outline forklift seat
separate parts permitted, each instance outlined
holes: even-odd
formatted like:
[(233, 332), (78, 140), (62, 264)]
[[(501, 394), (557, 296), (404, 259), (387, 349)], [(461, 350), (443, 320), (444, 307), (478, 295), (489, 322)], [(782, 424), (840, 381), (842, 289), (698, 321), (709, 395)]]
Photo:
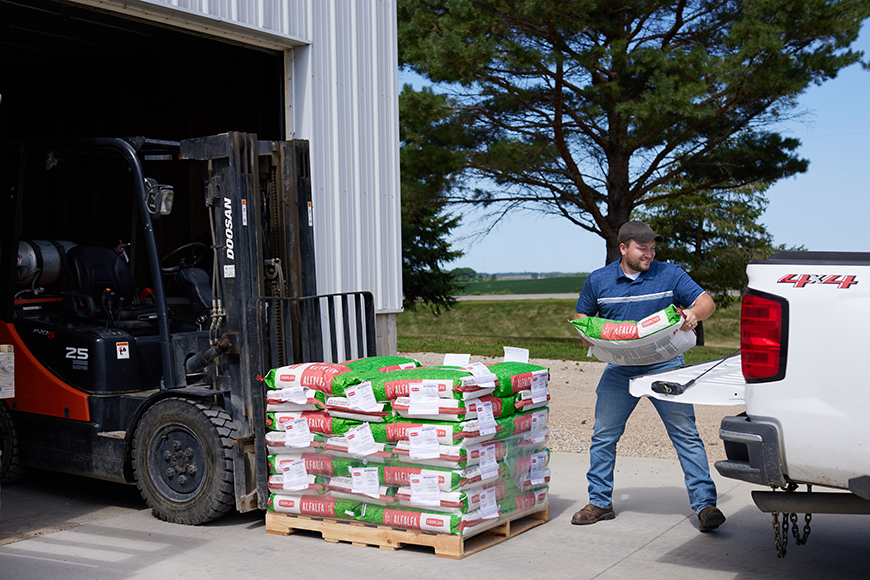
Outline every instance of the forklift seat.
[(74, 289), (64, 295), (64, 309), (76, 313), (80, 318), (128, 320), (141, 319), (143, 315), (148, 316), (157, 310), (151, 305), (134, 305), (134, 290), (131, 273), (125, 259), (113, 250), (105, 247), (77, 246), (66, 253)]

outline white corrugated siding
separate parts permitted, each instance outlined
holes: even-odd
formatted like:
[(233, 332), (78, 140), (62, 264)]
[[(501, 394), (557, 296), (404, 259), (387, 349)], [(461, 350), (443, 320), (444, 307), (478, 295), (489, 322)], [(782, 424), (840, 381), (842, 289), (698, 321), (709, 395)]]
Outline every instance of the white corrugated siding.
[(216, 36), (268, 47), (288, 49), (288, 137), (310, 140), (318, 293), (371, 290), (378, 312), (395, 312), (401, 310), (401, 252), (396, 5), (395, 0), (77, 0), (82, 3), (198, 31), (213, 30)]
[[(391, 0), (314, 1), (311, 7), (311, 47), (296, 49), (295, 53), (307, 52), (308, 62), (301, 65), (294, 80), (299, 95), (312, 104), (302, 109), (303, 121), (296, 126), (297, 137), (310, 140), (313, 187), (318, 293), (327, 293), (360, 290), (372, 290), (379, 312), (401, 310), (401, 244), (398, 149), (399, 144), (397, 59), (395, 2)], [(299, 88), (300, 68), (307, 71), (306, 88)]]

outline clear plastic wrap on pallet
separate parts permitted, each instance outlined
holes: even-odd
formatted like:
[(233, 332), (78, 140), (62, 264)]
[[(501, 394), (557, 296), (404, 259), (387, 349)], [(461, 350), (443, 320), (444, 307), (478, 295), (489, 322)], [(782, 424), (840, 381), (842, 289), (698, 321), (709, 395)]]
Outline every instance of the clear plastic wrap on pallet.
[[(327, 367), (311, 364), (275, 369), (265, 381), (270, 388), (296, 400), (291, 404), (313, 405), (322, 410), (300, 409), (268, 412), (266, 444), (269, 454), (271, 510), (315, 516), (353, 512), (359, 521), (464, 535), (519, 512), (545, 505), (550, 473), (548, 466), (548, 369), (516, 360), (484, 366), (480, 363), (421, 368), (416, 360), (399, 357), (373, 357), (381, 360), (361, 359)], [(298, 372), (300, 386), (280, 386)], [(266, 397), (275, 404), (291, 403), (272, 393)]]

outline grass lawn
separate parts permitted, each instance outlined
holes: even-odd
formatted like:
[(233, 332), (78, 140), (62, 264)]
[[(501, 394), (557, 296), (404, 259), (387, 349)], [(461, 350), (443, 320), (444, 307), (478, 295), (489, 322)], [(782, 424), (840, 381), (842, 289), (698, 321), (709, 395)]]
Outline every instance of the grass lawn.
[[(598, 360), (586, 356), (587, 350), (580, 342), (579, 335), (569, 321), (573, 316), (575, 300), (534, 299), (525, 300), (462, 301), (449, 311), (436, 316), (427, 308), (422, 307), (399, 314), (397, 318), (398, 350), (405, 352), (467, 353), (480, 356), (503, 356), (503, 345), (530, 349), (530, 357), (560, 360)], [(692, 348), (685, 356), (688, 363), (720, 358), (733, 352), (739, 347), (739, 321), (740, 307), (738, 303), (726, 309), (717, 310), (709, 320), (704, 322), (705, 346)]]

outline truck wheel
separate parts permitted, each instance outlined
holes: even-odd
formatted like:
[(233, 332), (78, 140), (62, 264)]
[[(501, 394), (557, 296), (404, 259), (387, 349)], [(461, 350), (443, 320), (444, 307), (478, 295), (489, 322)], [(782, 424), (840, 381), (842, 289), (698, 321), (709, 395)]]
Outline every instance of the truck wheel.
[(20, 454), (18, 434), (11, 412), (5, 401), (0, 401), (0, 452), (2, 452), (0, 459), (0, 483), (5, 484), (14, 482), (20, 479), (25, 473), (26, 469), (20, 460)]
[(155, 517), (168, 522), (195, 525), (214, 520), (229, 511), (235, 505), (232, 452), (234, 433), (231, 419), (225, 410), (213, 404), (184, 398), (169, 398), (158, 402), (144, 413), (134, 434), (132, 452), (134, 477), (141, 494)]

